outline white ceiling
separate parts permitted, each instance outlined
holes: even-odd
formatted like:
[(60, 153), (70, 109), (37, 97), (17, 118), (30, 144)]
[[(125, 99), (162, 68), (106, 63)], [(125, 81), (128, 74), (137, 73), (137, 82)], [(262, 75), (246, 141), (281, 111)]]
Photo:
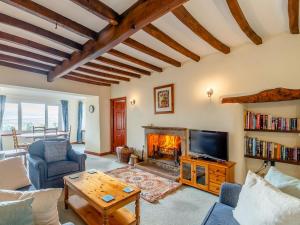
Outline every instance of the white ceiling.
[[(222, 42), (230, 47), (237, 47), (251, 41), (248, 38), (241, 30), (232, 16), (228, 8), (225, 0), (191, 0), (184, 5), (193, 16), (211, 33)], [(287, 0), (239, 0), (239, 3), (248, 21), (256, 33), (264, 39), (289, 31), (287, 9)], [(186, 47), (202, 57), (219, 52), (197, 36), (179, 21), (172, 13), (169, 13), (153, 22), (154, 25)], [(107, 22), (92, 14), (68, 0), (34, 0), (35, 2), (67, 17), (97, 32), (104, 28), (107, 24)], [(0, 2), (0, 12), (38, 26), (82, 44), (84, 44), (88, 39), (67, 30), (61, 27), (55, 28), (55, 24), (52, 23), (2, 2)], [(132, 38), (148, 46), (181, 62), (185, 62), (191, 60), (170, 48), (161, 42), (155, 39), (143, 31), (138, 31)], [(34, 34), (6, 25), (0, 23), (0, 30), (19, 36), (71, 53), (73, 50)], [(123, 44), (119, 44), (116, 49), (137, 58), (164, 68), (171, 66), (166, 63), (128, 47)], [(137, 1), (135, 0), (101, 0), (106, 4), (112, 8), (120, 14)], [(138, 67), (139, 66), (110, 55), (105, 53), (106, 57)], [(24, 49), (29, 48), (17, 46), (3, 41), (0, 41), (2, 43)], [(30, 51), (39, 53), (45, 55), (49, 55), (35, 50), (30, 49)]]

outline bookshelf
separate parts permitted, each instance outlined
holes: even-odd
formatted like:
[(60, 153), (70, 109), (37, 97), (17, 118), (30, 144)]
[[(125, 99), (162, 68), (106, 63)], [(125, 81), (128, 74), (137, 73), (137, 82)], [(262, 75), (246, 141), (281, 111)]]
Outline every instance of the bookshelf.
[[(245, 134), (244, 153), (245, 158), (276, 162), (294, 165), (300, 165), (300, 139), (297, 134), (300, 134), (300, 89), (294, 89), (277, 88), (266, 90), (252, 95), (244, 96), (222, 98), (222, 103), (239, 103), (244, 105), (244, 130)], [(250, 161), (252, 166), (258, 163)], [(250, 115), (246, 112), (251, 112)], [(249, 116), (250, 120), (246, 117)]]

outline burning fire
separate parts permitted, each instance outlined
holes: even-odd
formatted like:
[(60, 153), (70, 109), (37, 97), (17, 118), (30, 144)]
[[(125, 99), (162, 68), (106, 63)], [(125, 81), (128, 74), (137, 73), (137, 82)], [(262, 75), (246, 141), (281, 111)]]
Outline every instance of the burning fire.
[(171, 155), (173, 155), (174, 151), (180, 149), (181, 142), (181, 138), (178, 136), (167, 135), (149, 134), (148, 137), (148, 156), (150, 156), (151, 157), (156, 149), (158, 148), (163, 152), (166, 154)]

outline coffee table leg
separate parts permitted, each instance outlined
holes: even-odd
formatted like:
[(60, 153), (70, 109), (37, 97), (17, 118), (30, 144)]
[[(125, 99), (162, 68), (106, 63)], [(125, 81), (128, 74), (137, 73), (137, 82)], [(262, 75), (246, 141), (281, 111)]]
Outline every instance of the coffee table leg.
[(64, 197), (65, 209), (68, 209), (68, 204), (69, 192), (69, 188), (66, 182), (64, 182)]
[(138, 195), (137, 196), (135, 204), (135, 208), (136, 220), (136, 225), (140, 225), (140, 194)]
[(103, 225), (109, 225), (109, 218), (107, 213), (105, 211), (103, 214)]

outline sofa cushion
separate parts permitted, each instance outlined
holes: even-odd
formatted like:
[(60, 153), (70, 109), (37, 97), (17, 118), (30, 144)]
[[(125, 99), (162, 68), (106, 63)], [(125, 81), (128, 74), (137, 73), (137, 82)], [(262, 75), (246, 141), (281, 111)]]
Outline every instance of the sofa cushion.
[(79, 164), (75, 162), (71, 161), (60, 161), (56, 162), (50, 163), (48, 165), (48, 177), (51, 177), (60, 175), (74, 172), (78, 172), (79, 170)]
[(250, 171), (249, 170), (246, 180), (245, 184), (242, 188), (237, 205), (233, 212), (234, 217), (240, 224), (245, 225), (265, 225), (269, 224), (276, 225), (299, 225), (300, 217), (300, 199), (284, 193), (270, 184), (261, 177)]
[(265, 180), (267, 181), (275, 187), (276, 187), (282, 191), (283, 192), (289, 194), (298, 198), (300, 198), (300, 180), (294, 177), (286, 175), (274, 167), (270, 167), (270, 168), (266, 176), (265, 175)]
[(0, 225), (34, 225), (33, 220), (32, 210), (32, 206), (33, 198), (26, 198), (26, 199), (14, 201), (4, 201), (0, 202), (0, 216), (1, 220), (0, 221)]
[(208, 213), (202, 225), (239, 225), (239, 223), (234, 219), (232, 211), (233, 211), (233, 208), (227, 205), (220, 203), (215, 203)]
[(9, 158), (4, 160), (0, 160), (0, 189), (4, 189), (13, 190), (27, 186), (31, 184), (30, 180), (27, 176), (27, 172), (21, 158), (17, 157), (13, 158)]
[(45, 149), (44, 150), (44, 157), (46, 162), (48, 163), (60, 161), (68, 159), (67, 158), (67, 142), (66, 140), (64, 141), (45, 141), (44, 144)]

